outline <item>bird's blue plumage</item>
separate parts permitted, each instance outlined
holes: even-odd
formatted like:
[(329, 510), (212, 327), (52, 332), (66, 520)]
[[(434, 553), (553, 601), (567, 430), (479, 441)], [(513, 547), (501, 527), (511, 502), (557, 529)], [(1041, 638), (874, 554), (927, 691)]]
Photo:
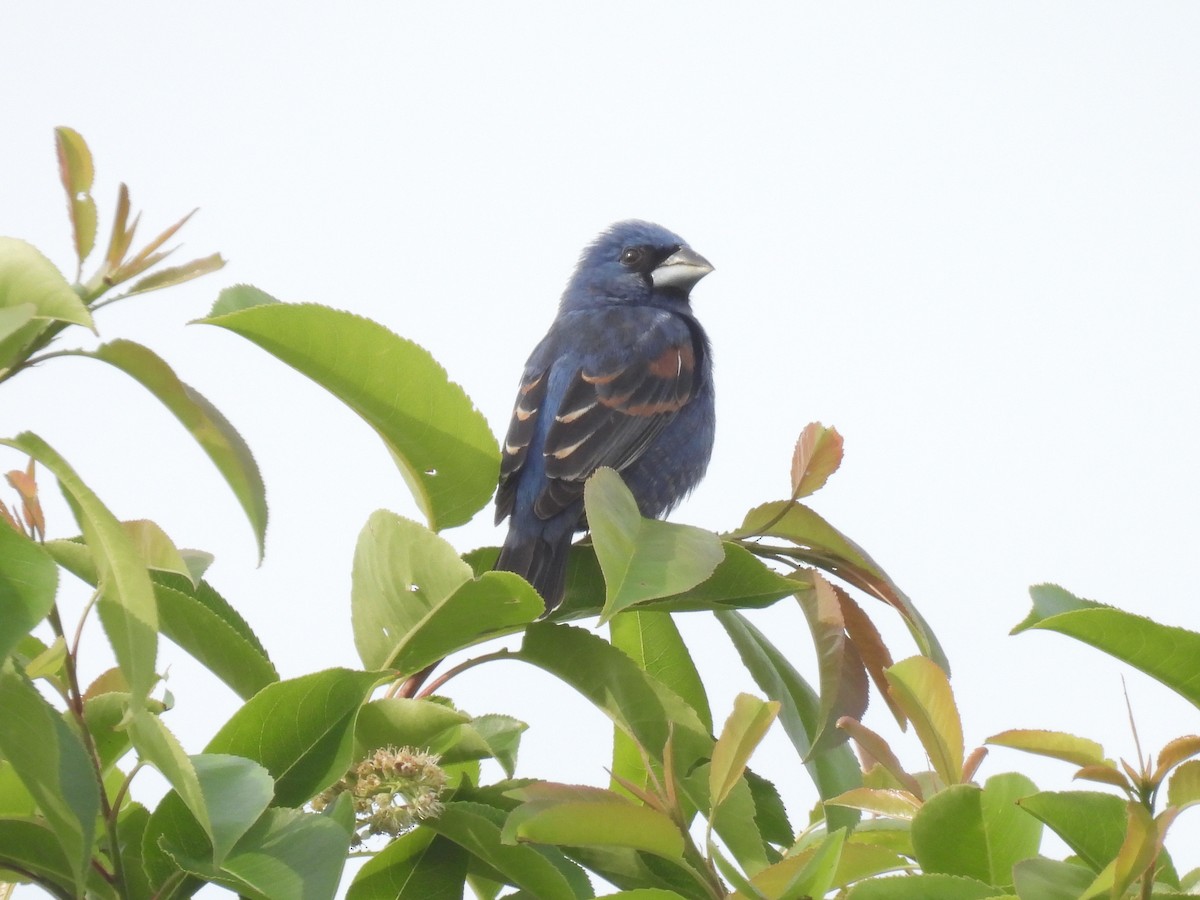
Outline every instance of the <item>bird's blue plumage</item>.
[(710, 460), (715, 426), (711, 355), (708, 339), (691, 311), (690, 288), (713, 268), (674, 233), (648, 222), (628, 221), (613, 225), (586, 248), (562, 297), (554, 322), (527, 362), (505, 443), (497, 498), (497, 522), (510, 517), (509, 531), (496, 567), (523, 575), (539, 590), (550, 610), (562, 600), (567, 555), (574, 533), (583, 529), (583, 489), (586, 479), (600, 466), (618, 469), (646, 517), (662, 517), (699, 483)]

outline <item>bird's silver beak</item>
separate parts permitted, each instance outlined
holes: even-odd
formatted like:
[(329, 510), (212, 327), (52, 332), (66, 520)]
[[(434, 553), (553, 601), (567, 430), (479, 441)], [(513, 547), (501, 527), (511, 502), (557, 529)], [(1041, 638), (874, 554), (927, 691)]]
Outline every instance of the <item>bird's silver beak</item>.
[(650, 274), (654, 287), (674, 287), (686, 291), (715, 268), (705, 258), (689, 248), (681, 248), (660, 263)]

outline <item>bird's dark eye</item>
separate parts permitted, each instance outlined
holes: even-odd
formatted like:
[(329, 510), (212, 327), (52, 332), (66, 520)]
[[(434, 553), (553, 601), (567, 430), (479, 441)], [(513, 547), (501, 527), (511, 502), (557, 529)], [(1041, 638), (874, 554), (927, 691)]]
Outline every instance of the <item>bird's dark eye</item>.
[(622, 250), (619, 258), (621, 263), (627, 267), (632, 268), (636, 267), (644, 258), (645, 252), (642, 247), (629, 247)]

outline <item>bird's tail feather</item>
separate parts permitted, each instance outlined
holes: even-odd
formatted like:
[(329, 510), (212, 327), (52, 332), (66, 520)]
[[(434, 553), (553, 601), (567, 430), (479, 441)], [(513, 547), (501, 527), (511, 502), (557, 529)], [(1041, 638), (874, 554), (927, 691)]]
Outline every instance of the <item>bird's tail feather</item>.
[(497, 570), (510, 571), (523, 577), (530, 582), (543, 598), (548, 612), (561, 604), (565, 591), (566, 564), (571, 542), (569, 533), (560, 541), (549, 541), (540, 535), (524, 536), (516, 534), (514, 530), (509, 533), (495, 566)]

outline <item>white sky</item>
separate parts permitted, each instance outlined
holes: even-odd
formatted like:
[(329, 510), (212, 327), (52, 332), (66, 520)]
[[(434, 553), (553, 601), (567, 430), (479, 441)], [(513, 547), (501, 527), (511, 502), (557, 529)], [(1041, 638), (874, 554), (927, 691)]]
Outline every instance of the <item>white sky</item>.
[[(1200, 7), (1184, 3), (814, 4), (539, 4), (233, 4), (12, 5), (4, 15), (0, 233), (27, 238), (73, 275), (69, 233), (53, 152), (53, 126), (74, 126), (92, 145), (103, 230), (123, 179), (150, 235), (199, 204), (180, 261), (220, 250), (231, 263), (215, 276), (101, 311), (101, 337), (143, 340), (228, 415), (256, 452), (272, 504), (266, 563), (256, 570), (252, 533), (219, 476), (174, 419), (122, 373), (87, 360), (61, 359), (2, 386), (0, 433), (34, 429), (62, 453), (121, 518), (154, 518), (178, 543), (216, 553), (210, 580), (250, 621), (286, 678), (334, 665), (356, 666), (347, 604), (352, 546), (376, 507), (416, 515), (400, 476), (367, 426), (309, 381), (231, 333), (183, 323), (205, 314), (222, 286), (248, 281), (284, 300), (322, 302), (370, 317), (431, 349), (501, 432), (524, 359), (547, 325), (580, 247), (614, 219), (648, 217), (678, 232), (717, 266), (693, 296), (716, 349), (719, 435), (708, 479), (674, 518), (723, 531), (753, 505), (785, 495), (792, 442), (810, 419), (836, 425), (846, 438), (846, 464), (812, 505), (880, 560), (928, 618), (949, 653), (969, 743), (1010, 727), (1052, 727), (1100, 739), (1110, 756), (1133, 756), (1119, 680), (1124, 672), (1145, 748), (1198, 729), (1195, 709), (1155, 683), (1062, 636), (1006, 634), (1029, 611), (1027, 585), (1043, 581), (1177, 625), (1200, 629), (1195, 587), (1200, 399)], [(507, 663), (477, 670), (452, 683), (452, 697), (469, 712), (507, 712), (528, 721), (519, 774), (601, 784), (609, 740), (606, 722), (542, 673)], [(195, 753), (238, 705), (235, 696), (169, 644), (161, 652), (179, 708), (166, 721)], [(682, 619), (720, 720), (748, 682), (720, 630), (697, 615)], [(815, 796), (783, 737), (774, 733), (754, 765), (782, 786), (798, 824)], [(755, 618), (812, 674), (812, 647), (798, 610), (787, 602)], [(1046, 789), (1069, 788), (1070, 768), (995, 749), (981, 775), (1021, 768)], [(461, 550), (500, 541), (489, 511), (448, 536)], [(1185, 816), (1173, 846), (1180, 871), (1200, 865), (1197, 822)], [(869, 605), (900, 659), (915, 651), (889, 610)], [(46, 483), (53, 535), (74, 533), (66, 507)], [(920, 767), (915, 737), (901, 738), (900, 756)], [(95, 639), (83, 666), (105, 665)], [(80, 332), (63, 346), (94, 344)]]

